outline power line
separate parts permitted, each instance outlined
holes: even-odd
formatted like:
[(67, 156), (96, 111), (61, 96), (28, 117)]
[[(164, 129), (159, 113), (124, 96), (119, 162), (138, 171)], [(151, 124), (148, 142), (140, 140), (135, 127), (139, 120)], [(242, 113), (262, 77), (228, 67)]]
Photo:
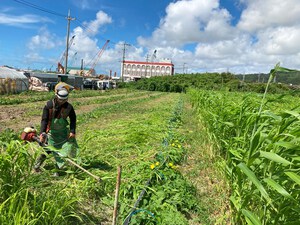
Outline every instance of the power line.
[[(76, 22), (87, 31), (91, 33), (95, 33), (97, 31), (95, 30), (94, 30), (91, 28), (85, 25), (84, 26), (84, 22), (77, 18), (76, 19), (75, 23)], [(108, 40), (109, 39), (105, 37), (98, 34), (97, 36), (98, 36), (104, 40)], [(118, 44), (118, 43), (114, 41), (110, 41), (110, 43), (117, 45), (124, 45), (122, 44)]]
[(38, 10), (52, 14), (57, 16), (64, 17), (65, 19), (66, 15), (61, 14), (51, 10), (49, 10), (34, 4), (23, 0), (12, 0), (14, 1), (21, 4), (34, 8)]
[[(71, 19), (75, 19), (60, 13), (50, 10), (34, 4), (30, 2), (23, 0), (12, 0), (16, 2), (27, 6), (44, 12), (61, 17), (68, 19), (69, 22), (70, 20)], [(83, 24), (85, 23), (81, 21), (81, 20), (76, 17), (75, 23), (76, 22), (78, 21), (79, 25), (88, 31), (92, 33), (96, 33), (96, 30), (93, 30), (89, 27)], [(123, 49), (123, 63), (125, 59), (125, 46), (131, 46), (137, 49), (135, 46), (128, 43), (124, 42), (124, 44), (118, 44), (117, 42), (111, 41), (110, 41), (111, 43), (116, 45), (120, 45), (124, 46)], [(110, 40), (100, 35), (98, 35), (99, 37), (104, 39), (105, 40)], [(67, 60), (65, 63), (65, 66), (67, 66)], [(66, 67), (65, 69), (67, 69)], [(68, 41), (68, 38), (67, 39)], [(122, 73), (123, 75), (123, 72)]]
[[(14, 1), (21, 4), (25, 5), (29, 7), (34, 8), (41, 11), (54, 15), (65, 18), (67, 18), (67, 16), (63, 14), (50, 10), (34, 4), (24, 0), (12, 0)], [(94, 33), (97, 31), (90, 28), (85, 25), (84, 25), (83, 21), (82, 21), (76, 17), (76, 23), (78, 20), (78, 24), (82, 27), (88, 31), (92, 33)], [(107, 38), (103, 37), (105, 36), (97, 35), (104, 40), (108, 40), (110, 38)], [(109, 41), (113, 44), (117, 44), (116, 45), (119, 43), (113, 41)]]

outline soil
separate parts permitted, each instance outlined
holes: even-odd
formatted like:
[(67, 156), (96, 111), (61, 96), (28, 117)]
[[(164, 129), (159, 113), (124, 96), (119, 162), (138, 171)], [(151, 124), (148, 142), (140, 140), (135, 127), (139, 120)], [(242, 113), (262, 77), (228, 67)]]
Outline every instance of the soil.
[[(0, 133), (6, 129), (11, 129), (16, 132), (20, 132), (26, 127), (31, 126), (36, 127), (40, 124), (42, 111), (46, 101), (39, 101), (37, 102), (32, 102), (15, 105), (0, 105)], [(95, 104), (85, 105), (79, 106), (75, 108), (76, 114), (78, 115), (89, 112), (98, 107), (103, 106), (115, 104), (123, 100), (118, 100), (120, 101), (115, 101), (107, 103)], [(75, 101), (81, 101), (90, 100), (94, 98), (96, 99), (100, 96), (94, 96), (96, 97), (74, 98), (70, 99), (70, 102)], [(141, 96), (137, 97), (126, 98), (126, 100), (133, 100), (143, 98), (147, 98), (151, 96), (146, 95)]]

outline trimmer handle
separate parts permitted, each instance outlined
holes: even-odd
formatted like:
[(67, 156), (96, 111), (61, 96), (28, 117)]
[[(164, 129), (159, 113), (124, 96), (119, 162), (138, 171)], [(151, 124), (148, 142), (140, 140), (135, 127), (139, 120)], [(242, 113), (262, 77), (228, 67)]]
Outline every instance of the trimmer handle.
[(35, 136), (31, 139), (36, 142), (41, 146), (44, 147), (46, 147), (46, 144), (40, 141), (39, 137)]

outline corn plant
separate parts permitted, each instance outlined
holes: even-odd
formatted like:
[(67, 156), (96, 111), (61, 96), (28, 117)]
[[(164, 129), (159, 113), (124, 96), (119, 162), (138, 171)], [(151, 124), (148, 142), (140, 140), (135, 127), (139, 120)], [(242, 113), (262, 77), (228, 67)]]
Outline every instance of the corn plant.
[[(233, 223), (240, 224), (297, 224), (299, 221), (300, 211), (299, 198), (300, 193), (298, 188), (300, 183), (299, 168), (299, 154), (296, 149), (299, 149), (299, 122), (300, 115), (296, 108), (289, 110), (279, 110), (271, 111), (272, 106), (267, 96), (267, 92), (272, 80), (278, 71), (287, 72), (292, 70), (280, 67), (278, 63), (270, 73), (270, 78), (259, 105), (257, 101), (257, 96), (250, 95), (243, 99), (235, 94), (221, 92), (210, 92), (207, 94), (204, 92), (197, 94), (195, 90), (190, 90), (191, 99), (208, 128), (208, 132), (212, 133), (215, 141), (218, 143), (222, 155), (225, 156), (227, 162), (226, 169), (227, 175), (230, 182), (232, 191), (230, 199), (235, 213), (232, 218)], [(268, 103), (269, 109), (265, 109)]]
[(17, 191), (26, 183), (29, 178), (33, 165), (34, 161), (34, 157), (27, 150), (29, 146), (25, 145), (19, 141), (12, 141), (8, 143), (7, 142), (6, 146), (0, 149), (0, 181), (1, 192), (0, 199), (4, 200)]

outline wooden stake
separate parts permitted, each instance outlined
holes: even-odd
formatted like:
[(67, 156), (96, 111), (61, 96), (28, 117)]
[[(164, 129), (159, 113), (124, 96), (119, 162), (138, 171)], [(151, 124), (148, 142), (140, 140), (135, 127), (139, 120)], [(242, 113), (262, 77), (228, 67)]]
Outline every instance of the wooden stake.
[(118, 204), (119, 191), (121, 180), (121, 166), (118, 166), (118, 170), (117, 179), (116, 185), (115, 200), (114, 205), (113, 218), (112, 225), (116, 225), (117, 221)]

